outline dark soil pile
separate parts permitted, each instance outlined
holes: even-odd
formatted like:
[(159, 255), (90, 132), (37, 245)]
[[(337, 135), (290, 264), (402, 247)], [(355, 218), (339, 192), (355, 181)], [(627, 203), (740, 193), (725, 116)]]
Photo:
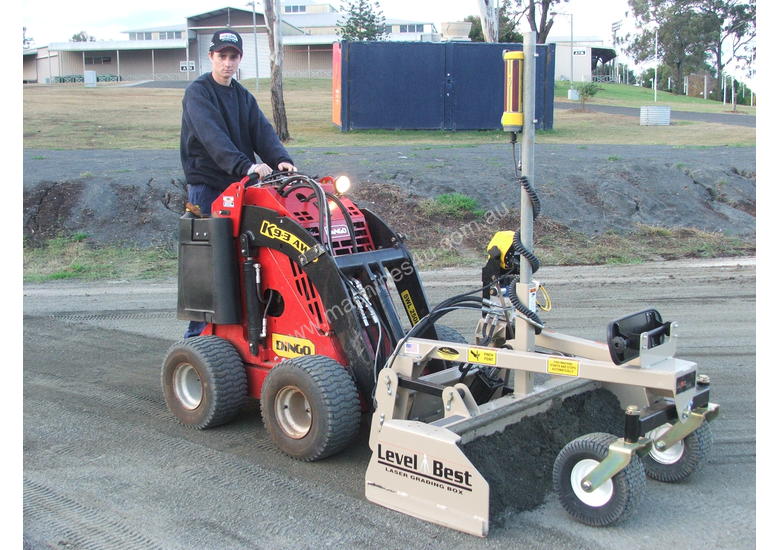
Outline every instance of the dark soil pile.
[[(535, 185), (541, 201), (541, 217), (536, 221), (556, 230), (596, 235), (609, 231), (631, 232), (640, 224), (670, 228), (688, 227), (750, 238), (755, 237), (755, 148), (716, 147), (701, 149), (665, 147), (536, 145)], [(353, 195), (360, 206), (374, 210), (396, 230), (407, 235), (411, 245), (441, 248), (446, 237), (480, 248), (495, 230), (517, 228), (520, 190), (515, 178), (511, 150), (505, 145), (452, 147), (378, 147), (290, 149), (301, 172), (316, 176), (348, 174), (356, 184)], [(24, 237), (31, 245), (52, 237), (84, 233), (96, 244), (129, 244), (142, 247), (174, 244), (177, 219), (183, 209), (186, 194), (178, 151), (83, 150), (51, 151), (24, 150)], [(422, 200), (446, 193), (459, 193), (474, 198), (488, 215), (493, 214), (491, 221), (430, 216), (419, 206)]]
[(502, 432), (477, 439), (463, 446), (464, 453), (488, 482), (490, 487), (490, 508), (491, 526), (501, 526), (509, 514), (532, 509), (542, 504), (546, 496), (552, 489), (552, 469), (556, 456), (566, 444), (580, 436), (588, 433), (603, 432), (623, 436), (623, 413), (617, 398), (607, 390), (599, 389), (573, 396), (553, 405), (548, 411), (526, 418), (515, 424), (509, 426)]

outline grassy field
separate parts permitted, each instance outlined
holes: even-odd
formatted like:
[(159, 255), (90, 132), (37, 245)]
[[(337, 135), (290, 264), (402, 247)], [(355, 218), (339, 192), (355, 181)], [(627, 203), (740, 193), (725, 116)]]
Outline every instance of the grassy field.
[[(635, 234), (621, 234), (612, 232), (590, 237), (554, 225), (542, 229), (537, 237), (535, 252), (543, 265), (574, 265), (629, 264), (651, 261), (687, 258), (711, 258), (755, 255), (755, 243), (714, 233), (687, 228), (670, 229), (650, 226), (639, 226)], [(24, 281), (34, 283), (55, 280), (147, 279), (174, 278), (177, 273), (176, 249), (162, 247), (143, 249), (109, 246), (95, 247), (82, 235), (52, 239), (41, 247), (24, 247)], [(409, 245), (419, 269), (428, 270), (457, 266), (481, 266), (486, 259), (480, 247), (461, 247), (432, 254), (427, 243), (410, 241)]]
[[(599, 85), (602, 89), (587, 103), (631, 107), (639, 107), (654, 104), (654, 94), (653, 89), (623, 84), (609, 83), (600, 83)], [(670, 106), (673, 110), (718, 113), (732, 113), (732, 107), (729, 103), (725, 107), (722, 102), (673, 94), (669, 92), (659, 90), (657, 94), (658, 99), (657, 104)], [(555, 93), (556, 101), (568, 101), (567, 94), (569, 87), (569, 83), (565, 81), (556, 81)], [(756, 107), (737, 105), (737, 113), (755, 115)]]
[[(80, 149), (103, 148), (142, 149), (173, 149), (179, 146), (182, 89), (163, 89), (128, 87), (100, 87), (96, 88), (29, 86), (23, 92), (24, 147), (40, 149)], [(461, 145), (506, 142), (506, 133), (499, 131), (470, 131), (464, 132), (379, 130), (342, 132), (331, 122), (331, 81), (326, 79), (287, 79), (285, 83), (285, 99), (291, 136), (290, 146), (324, 147), (433, 144)], [(701, 146), (729, 145), (734, 146), (755, 146), (755, 128), (695, 122), (679, 122), (667, 127), (640, 126), (636, 117), (563, 109), (555, 111), (554, 130), (536, 133), (537, 143), (618, 144)], [(610, 91), (599, 92), (594, 100), (634, 106), (648, 103), (634, 94), (648, 93), (630, 86), (610, 85)], [(264, 112), (271, 113), (269, 82), (261, 79), (259, 102)], [(555, 92), (565, 97), (566, 83), (560, 83)], [(243, 82), (250, 91), (254, 91), (254, 80)]]

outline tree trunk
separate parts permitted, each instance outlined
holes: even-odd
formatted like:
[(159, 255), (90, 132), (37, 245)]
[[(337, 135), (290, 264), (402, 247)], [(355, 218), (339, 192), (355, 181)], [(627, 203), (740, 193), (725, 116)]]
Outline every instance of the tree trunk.
[(677, 95), (683, 95), (683, 64), (684, 63), (680, 62), (676, 64), (676, 70), (675, 68), (676, 77), (674, 85), (673, 93)]
[(717, 79), (719, 84), (716, 99), (720, 101), (722, 100), (722, 85), (723, 71), (722, 48), (722, 43), (719, 43), (716, 53), (716, 61)]
[(484, 38), (486, 43), (493, 43), (498, 42), (498, 8), (493, 5), (494, 4), (493, 0), (478, 0), (483, 33)]
[(266, 24), (268, 28), (268, 35), (270, 54), (271, 82), (271, 95), (274, 125), (278, 136), (282, 142), (290, 141), (285, 105), (283, 95), (283, 79), (282, 75), (283, 55), (283, 49), (279, 15), (281, 11), (281, 0), (264, 0)]

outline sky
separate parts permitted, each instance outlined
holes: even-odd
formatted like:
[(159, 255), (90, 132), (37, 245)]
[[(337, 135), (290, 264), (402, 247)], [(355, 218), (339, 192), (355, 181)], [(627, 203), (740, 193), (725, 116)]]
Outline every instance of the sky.
[[(22, 26), (27, 27), (27, 34), (34, 39), (36, 45), (68, 41), (71, 36), (83, 30), (99, 39), (126, 39), (122, 32), (130, 29), (183, 23), (187, 16), (226, 7), (247, 8), (246, 1), (223, 2), (215, 0), (134, 0), (129, 3), (100, 0), (71, 0), (67, 2), (48, 0), (37, 2), (25, 2), (21, 7)], [(439, 27), (441, 22), (462, 20), (466, 15), (479, 15), (478, 0), (379, 0), (385, 17), (400, 19), (417, 19), (431, 21)], [(627, 7), (627, 0), (598, 0), (599, 10), (594, 10), (594, 0), (572, 0), (567, 4), (561, 4), (563, 11), (574, 13), (574, 35), (601, 35), (605, 40), (609, 40), (611, 23), (621, 18)], [(569, 35), (569, 17), (559, 17), (560, 34), (554, 26), (552, 35)], [(339, 0), (331, 0), (331, 4), (338, 8)]]
[[(26, 2), (20, 8), (21, 27), (27, 27), (27, 36), (32, 37), (36, 46), (68, 41), (71, 36), (83, 30), (100, 40), (127, 39), (123, 31), (141, 28), (183, 23), (188, 16), (227, 7), (251, 9), (245, 0), (226, 1), (214, 0), (135, 0), (129, 3), (100, 0), (71, 0), (67, 2), (50, 0), (43, 0), (38, 2)], [(573, 14), (574, 37), (601, 38), (605, 46), (611, 47), (611, 24), (623, 20), (622, 33), (633, 29), (633, 18), (625, 16), (628, 9), (628, 0), (571, 0), (556, 7), (559, 11)], [(479, 14), (478, 0), (380, 0), (380, 5), (386, 18), (430, 21), (440, 29), (442, 22), (463, 20), (466, 16)], [(568, 40), (570, 33), (571, 18), (560, 15), (549, 36)], [(618, 60), (635, 66), (630, 59), (618, 52)], [(340, 0), (331, 0), (331, 4), (338, 8)], [(764, 10), (773, 3), (764, 1)], [(526, 23), (521, 32), (529, 30)], [(263, 2), (257, 4), (261, 11)]]

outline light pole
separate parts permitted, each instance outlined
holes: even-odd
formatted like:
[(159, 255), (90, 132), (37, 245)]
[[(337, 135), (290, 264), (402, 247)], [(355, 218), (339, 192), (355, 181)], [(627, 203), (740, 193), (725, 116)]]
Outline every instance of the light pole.
[(657, 102), (657, 78), (658, 56), (658, 31), (656, 27), (655, 34), (655, 59), (653, 89), (654, 87), (654, 102)]
[(256, 73), (255, 84), (256, 94), (259, 94), (259, 54), (257, 44), (257, 37), (256, 14), (256, 10), (255, 6), (256, 2), (254, 0), (246, 4), (248, 6), (252, 5), (253, 11), (253, 23), (254, 45), (254, 52)]
[(570, 85), (569, 88), (568, 99), (574, 99), (574, 88), (573, 84), (574, 68), (574, 57), (573, 46), (574, 42), (573, 37), (573, 13), (561, 12), (554, 12), (550, 15), (556, 16), (557, 15), (567, 16), (570, 17), (570, 70), (569, 81)]

